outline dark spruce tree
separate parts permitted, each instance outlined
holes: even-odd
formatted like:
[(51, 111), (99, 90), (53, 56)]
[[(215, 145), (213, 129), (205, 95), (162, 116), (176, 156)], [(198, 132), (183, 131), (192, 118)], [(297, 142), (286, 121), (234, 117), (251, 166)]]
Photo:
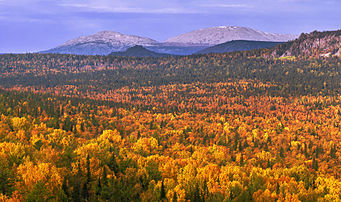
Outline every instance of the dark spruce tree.
[(62, 190), (66, 197), (69, 198), (70, 196), (68, 187), (67, 182), (67, 180), (65, 176), (62, 184)]
[(165, 199), (166, 199), (166, 193), (164, 185), (164, 181), (162, 181), (160, 193), (160, 199), (161, 201)]
[(82, 198), (84, 201), (88, 201), (89, 196), (88, 183), (86, 183), (88, 182), (84, 183), (82, 190)]

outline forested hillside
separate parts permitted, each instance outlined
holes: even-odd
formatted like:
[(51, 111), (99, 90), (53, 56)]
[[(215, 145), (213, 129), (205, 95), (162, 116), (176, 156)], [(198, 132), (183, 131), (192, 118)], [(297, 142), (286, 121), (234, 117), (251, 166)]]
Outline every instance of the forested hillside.
[(231, 41), (220, 44), (201, 50), (196, 53), (199, 54), (218, 53), (232, 52), (237, 51), (244, 51), (257, 49), (270, 48), (274, 47), (280, 44), (282, 44), (285, 42), (277, 42), (261, 41), (257, 41), (239, 40), (233, 40), (235, 41)]
[(301, 34), (299, 38), (293, 41), (280, 45), (272, 52), (272, 56), (278, 57), (294, 56), (299, 57), (297, 56), (304, 57), (321, 57), (340, 56), (341, 52), (341, 29), (336, 31), (329, 31), (321, 32), (315, 31), (309, 34)]
[(231, 80), (252, 79), (275, 84), (270, 93), (283, 96), (314, 93), (331, 94), (339, 93), (341, 84), (340, 65), (340, 57), (320, 58), (306, 60), (292, 57), (275, 59), (264, 58), (260, 55), (267, 54), (268, 49), (245, 52), (238, 52), (222, 54), (213, 54), (178, 57), (156, 58), (137, 58), (102, 56), (82, 56), (49, 54), (4, 55), (0, 57), (0, 85), (4, 87), (33, 87), (41, 89), (52, 88), (75, 87), (80, 93), (88, 91), (106, 91), (127, 86), (157, 86), (171, 84), (182, 84), (198, 82), (210, 83), (215, 82), (225, 82)]
[(255, 50), (255, 51), (162, 58), (139, 58), (104, 56), (84, 56), (49, 54), (14, 54), (0, 55), (0, 200), (25, 201), (250, 201), (339, 201), (341, 197), (341, 91), (341, 59), (337, 57), (292, 57), (272, 58), (266, 57), (270, 50)]

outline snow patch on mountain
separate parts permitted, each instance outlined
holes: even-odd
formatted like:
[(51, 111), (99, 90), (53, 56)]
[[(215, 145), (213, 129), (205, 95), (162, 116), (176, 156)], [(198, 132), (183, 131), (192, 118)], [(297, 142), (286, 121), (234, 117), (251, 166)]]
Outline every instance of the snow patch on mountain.
[(166, 40), (165, 42), (170, 43), (198, 44), (203, 44), (214, 45), (223, 43), (234, 40), (243, 40), (264, 41), (284, 42), (286, 41), (293, 40), (298, 37), (296, 35), (280, 34), (267, 33), (262, 31), (254, 30), (250, 28), (233, 26), (219, 26), (217, 27), (213, 27), (197, 30), (176, 36)]
[(83, 36), (75, 39), (70, 40), (59, 46), (55, 48), (48, 50), (40, 52), (43, 53), (59, 53), (70, 54), (93, 55), (106, 55), (112, 52), (119, 51), (123, 51), (133, 46), (138, 45), (149, 47), (149, 46), (153, 46), (159, 44), (159, 42), (149, 38), (132, 35), (120, 34), (122, 33), (111, 31), (102, 31), (95, 34), (87, 36)]
[(70, 40), (60, 46), (70, 46), (79, 44), (90, 43), (99, 42), (108, 44), (112, 46), (122, 46), (126, 47), (127, 46), (142, 45), (146, 46), (151, 45), (158, 43), (158, 42), (152, 39), (138, 36), (122, 34), (118, 32), (110, 31), (102, 31), (95, 34), (88, 36), (84, 36), (74, 39)]
[(102, 31), (92, 35), (84, 36), (70, 40), (59, 46), (46, 51), (42, 51), (39, 53), (56, 53), (69, 54), (92, 55), (107, 55), (113, 52), (117, 52), (124, 51), (129, 48), (138, 45), (145, 47), (150, 50), (161, 53), (181, 55), (189, 55), (213, 45), (224, 43), (228, 41), (237, 40), (269, 41), (287, 41), (295, 38), (297, 36), (278, 34), (272, 34), (258, 31), (248, 28), (233, 26), (221, 26), (217, 27), (206, 28), (183, 34), (169, 39), (164, 42), (159, 42), (149, 38), (132, 35), (123, 34), (118, 32), (110, 31)]

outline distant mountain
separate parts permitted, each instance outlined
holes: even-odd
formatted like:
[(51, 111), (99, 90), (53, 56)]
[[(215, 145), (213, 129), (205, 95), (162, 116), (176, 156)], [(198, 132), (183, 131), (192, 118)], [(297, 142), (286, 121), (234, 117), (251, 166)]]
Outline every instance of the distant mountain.
[(224, 43), (220, 44), (201, 50), (196, 53), (198, 54), (217, 53), (231, 52), (238, 51), (242, 51), (258, 49), (267, 48), (271, 48), (277, 45), (285, 43), (283, 42), (278, 42), (258, 41), (238, 40), (234, 40)]
[(147, 49), (142, 46), (138, 45), (132, 47), (127, 49), (126, 51), (120, 52), (113, 52), (109, 55), (114, 56), (127, 56), (144, 57), (166, 57), (171, 55), (167, 54), (166, 54), (154, 52)]
[(130, 47), (137, 45), (149, 46), (158, 44), (158, 42), (151, 39), (138, 36), (121, 34), (121, 33), (110, 31), (104, 31), (88, 36), (83, 36), (76, 39), (70, 40), (60, 46), (49, 50), (43, 51), (40, 53), (60, 53), (71, 54), (94, 55), (106, 55), (112, 52), (117, 51), (121, 51), (125, 50)]
[(234, 40), (242, 40), (263, 41), (284, 42), (298, 38), (294, 35), (282, 34), (277, 34), (267, 33), (251, 29), (251, 28), (231, 26), (220, 26), (216, 27), (206, 28), (179, 35), (171, 38), (165, 41), (166, 42), (188, 44), (215, 45), (223, 43)]
[(208, 47), (229, 41), (236, 40), (274, 41), (287, 41), (296, 37), (292, 35), (271, 34), (253, 30), (249, 28), (221, 26), (221, 27), (208, 28), (191, 32), (171, 38), (162, 43), (149, 38), (131, 35), (122, 34), (118, 32), (108, 31), (104, 31), (88, 36), (84, 36), (70, 40), (59, 46), (45, 51), (41, 51), (40, 53), (59, 53), (66, 54), (89, 55), (107, 55), (113, 52), (118, 52), (126, 50), (128, 48), (138, 45), (142, 46), (154, 52), (178, 55), (190, 55)]
[(89, 55), (107, 55), (113, 52), (123, 51), (127, 49), (136, 45), (140, 45), (149, 49), (155, 52), (178, 55), (189, 55), (196, 52), (209, 46), (197, 44), (197, 45), (190, 44), (190, 45), (178, 43), (161, 43), (149, 38), (146, 38), (138, 36), (122, 34), (117, 32), (109, 31), (103, 31), (89, 36), (84, 36), (74, 39), (70, 40), (63, 44), (55, 48), (50, 49), (45, 51), (41, 51), (40, 53), (59, 53), (66, 54)]
[(336, 31), (331, 31), (321, 32), (315, 31), (309, 34), (301, 34), (299, 38), (294, 41), (289, 42), (275, 47), (271, 54), (273, 57), (300, 56), (308, 56), (317, 57), (324, 56), (322, 57), (337, 56), (341, 56), (341, 29)]

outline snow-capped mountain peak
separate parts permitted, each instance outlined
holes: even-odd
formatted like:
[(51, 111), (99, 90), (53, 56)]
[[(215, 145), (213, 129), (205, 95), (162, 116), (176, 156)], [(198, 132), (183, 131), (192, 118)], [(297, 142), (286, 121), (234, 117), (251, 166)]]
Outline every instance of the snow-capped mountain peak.
[(149, 38), (132, 35), (123, 34), (118, 32), (110, 31), (103, 31), (87, 36), (82, 36), (75, 39), (70, 40), (59, 46), (55, 48), (46, 51), (42, 51), (42, 53), (62, 53), (71, 54), (94, 55), (106, 55), (112, 52), (119, 51), (123, 51), (130, 47), (137, 45), (146, 46), (153, 46), (160, 43), (154, 40)]
[(219, 26), (215, 28), (224, 29), (230, 29), (231, 30), (239, 28), (235, 26)]
[(67, 46), (79, 44), (90, 43), (96, 43), (94, 42), (103, 43), (107, 43), (108, 45), (117, 46), (125, 46), (123, 47), (138, 45), (142, 45), (146, 46), (154, 44), (158, 42), (149, 38), (141, 37), (139, 36), (122, 34), (118, 32), (110, 31), (102, 31), (95, 34), (87, 36), (83, 36), (75, 39), (70, 40), (60, 46)]
[(267, 33), (243, 27), (231, 26), (218, 26), (197, 30), (176, 36), (167, 40), (163, 43), (161, 43), (149, 38), (132, 35), (124, 34), (112, 31), (102, 31), (92, 35), (84, 36), (70, 40), (55, 48), (40, 52), (43, 53), (61, 53), (70, 54), (93, 55), (107, 55), (113, 52), (117, 52), (124, 51), (128, 48), (138, 45), (148, 48), (148, 49), (156, 52), (180, 55), (186, 55), (194, 53), (200, 50), (214, 45), (223, 43), (234, 40), (268, 41), (281, 42), (291, 40), (297, 37), (293, 35), (275, 34)]
[(198, 44), (203, 44), (214, 45), (223, 43), (234, 40), (242, 40), (265, 41), (271, 41), (282, 42), (292, 40), (298, 37), (294, 35), (280, 34), (275, 34), (258, 31), (250, 28), (233, 26), (219, 26), (217, 27), (213, 27), (197, 30), (176, 36), (169, 39), (164, 42), (173, 43)]

